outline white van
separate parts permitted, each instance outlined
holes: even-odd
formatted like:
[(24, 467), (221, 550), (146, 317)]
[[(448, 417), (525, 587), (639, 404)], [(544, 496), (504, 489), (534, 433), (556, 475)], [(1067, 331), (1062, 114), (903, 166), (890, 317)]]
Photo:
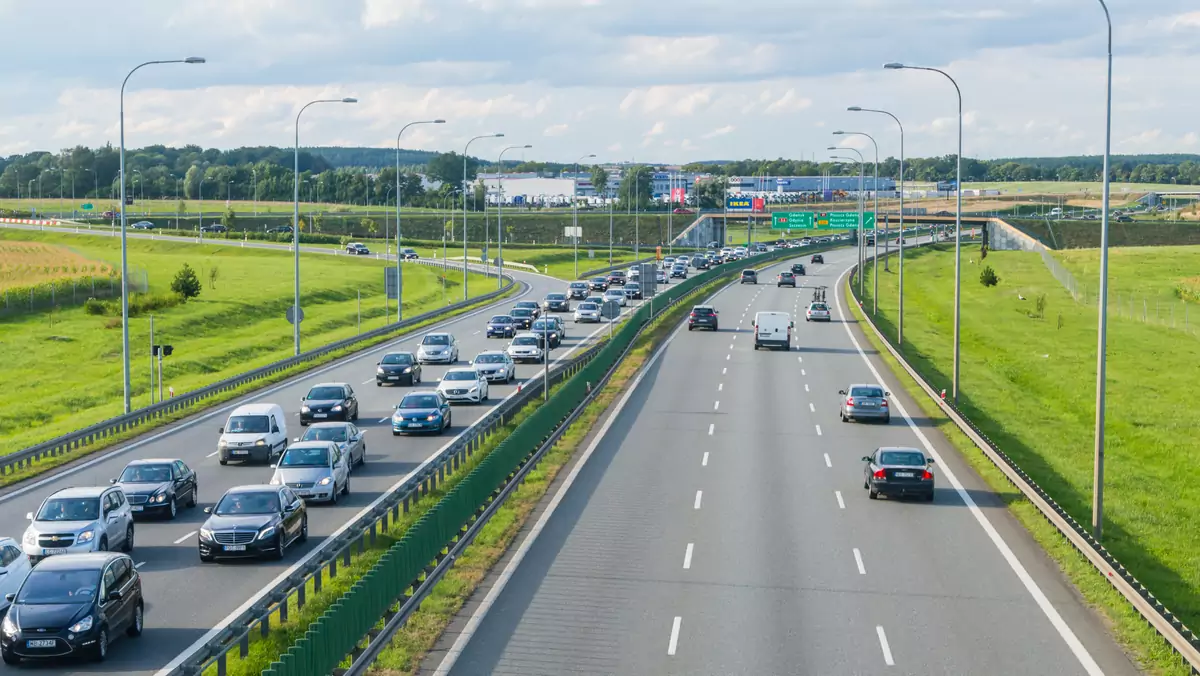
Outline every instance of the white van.
[(754, 349), (779, 347), (790, 351), (790, 344), (791, 332), (794, 324), (789, 313), (783, 312), (757, 312), (753, 324), (755, 330)]
[(226, 423), (219, 431), (221, 435), (218, 443), (219, 461), (221, 465), (226, 465), (229, 460), (244, 461), (257, 461), (268, 463), (286, 449), (288, 436), (285, 416), (282, 408), (278, 404), (261, 403), (238, 406), (229, 416)]

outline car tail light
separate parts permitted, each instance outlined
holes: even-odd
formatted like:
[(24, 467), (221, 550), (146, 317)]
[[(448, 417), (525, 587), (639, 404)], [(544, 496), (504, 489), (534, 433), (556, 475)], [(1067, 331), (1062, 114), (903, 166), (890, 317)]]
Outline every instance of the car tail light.
[(921, 478), (923, 480), (931, 480), (934, 478), (933, 477), (932, 473), (927, 470), (925, 470), (922, 475)]
[(884, 400), (881, 400), (881, 407), (888, 407), (888, 402), (886, 399), (882, 399)]
[(886, 478), (884, 470), (881, 469), (874, 472), (873, 477), (877, 479), (884, 479)]
[(851, 396), (850, 398), (847, 398), (846, 403), (847, 406), (853, 406), (854, 404), (854, 400)]

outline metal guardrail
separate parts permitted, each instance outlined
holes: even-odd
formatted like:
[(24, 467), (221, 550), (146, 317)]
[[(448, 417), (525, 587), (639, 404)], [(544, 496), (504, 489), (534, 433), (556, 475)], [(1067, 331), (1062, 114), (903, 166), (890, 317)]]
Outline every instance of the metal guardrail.
[[(299, 365), (319, 359), (331, 353), (455, 312), (460, 309), (496, 298), (520, 283), (505, 274), (506, 284), (497, 290), (361, 334), (325, 345), (244, 373), (233, 376), (212, 384), (89, 426), (76, 431), (0, 457), (0, 477), (12, 475), (30, 467), (42, 460), (68, 455), (116, 435), (128, 432), (146, 423), (187, 409), (208, 398), (269, 377)], [(482, 271), (480, 267), (472, 266), (473, 271)]]
[[(1200, 638), (1168, 609), (1081, 524), (1073, 517), (1045, 490), (963, 413), (950, 402), (942, 399), (929, 383), (908, 362), (871, 320), (868, 313), (864, 312), (865, 323), (897, 362), (943, 412), (1041, 513), (1096, 569), (1138, 612), (1148, 624), (1158, 632), (1194, 674), (1200, 674)], [(855, 264), (848, 279), (851, 297), (860, 302), (853, 281), (859, 269)]]
[(631, 261), (605, 267), (581, 272), (577, 278), (578, 281), (612, 271), (641, 264), (652, 262), (657, 259), (653, 256)]

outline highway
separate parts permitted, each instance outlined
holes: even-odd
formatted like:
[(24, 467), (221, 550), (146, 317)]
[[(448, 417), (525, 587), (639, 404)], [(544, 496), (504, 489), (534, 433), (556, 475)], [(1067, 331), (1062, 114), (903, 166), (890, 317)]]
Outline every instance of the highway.
[[(284, 572), (411, 471), (452, 441), (455, 435), (393, 438), (388, 422), (394, 406), (411, 387), (376, 387), (376, 363), (383, 352), (400, 348), (415, 351), (422, 334), (441, 329), (455, 334), (460, 344), (460, 367), (486, 349), (503, 349), (509, 341), (484, 337), (487, 318), (519, 300), (541, 300), (546, 293), (565, 290), (566, 282), (539, 275), (513, 271), (513, 276), (529, 286), (523, 293), (467, 315), (424, 329), (415, 335), (384, 344), (184, 420), (43, 478), (0, 492), (0, 518), (7, 535), (20, 539), (26, 524), (25, 513), (35, 511), (44, 497), (65, 486), (107, 484), (133, 458), (179, 457), (198, 472), (200, 503), (195, 509), (182, 509), (176, 521), (138, 521), (133, 558), (143, 576), (147, 606), (145, 635), (136, 641), (121, 639), (114, 643), (107, 662), (97, 665), (65, 663), (53, 666), (54, 673), (151, 674), (164, 666)], [(309, 509), (309, 543), (291, 549), (282, 562), (199, 563), (196, 532), (206, 518), (200, 508), (213, 503), (231, 486), (268, 482), (273, 470), (263, 465), (220, 467), (216, 454), (217, 432), (234, 406), (251, 402), (278, 402), (287, 413), (289, 438), (303, 434), (298, 418), (300, 401), (312, 384), (332, 381), (350, 383), (359, 397), (361, 412), (357, 425), (366, 431), (368, 463), (351, 473), (352, 494), (334, 506), (314, 506)], [(453, 432), (462, 431), (516, 389), (516, 385), (491, 385), (489, 406), (454, 406)], [(573, 325), (568, 318), (566, 342), (552, 354), (552, 360), (565, 358), (588, 337), (606, 329), (589, 324)], [(422, 387), (435, 387), (446, 366), (425, 366)], [(540, 366), (518, 365), (519, 381), (539, 376)]]
[[(522, 531), (516, 546), (470, 601), (421, 668), (423, 674), (711, 674), (716, 675), (985, 674), (1122, 675), (1139, 673), (1051, 561), (899, 387), (857, 328), (837, 285), (856, 255), (841, 249), (810, 269), (803, 286), (828, 285), (834, 321), (809, 325), (802, 315), (813, 291), (774, 287), (772, 273), (760, 275), (767, 285), (728, 287), (713, 299), (723, 321), (720, 332), (678, 330), (569, 475), (553, 488), (555, 502)], [(868, 500), (861, 457), (884, 445), (914, 446), (935, 456), (936, 501)], [(839, 422), (837, 392), (852, 383), (882, 382), (893, 395), (893, 418), (888, 425)], [(755, 311), (790, 311), (797, 319), (792, 351), (754, 351), (751, 324)]]

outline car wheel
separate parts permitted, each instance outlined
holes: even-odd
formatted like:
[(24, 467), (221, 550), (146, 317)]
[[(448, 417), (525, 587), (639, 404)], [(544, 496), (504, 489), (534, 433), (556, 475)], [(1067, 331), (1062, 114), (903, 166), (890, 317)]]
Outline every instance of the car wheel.
[(107, 658), (108, 644), (108, 635), (106, 626), (101, 628), (97, 638), (93, 654), (94, 661), (98, 662), (102, 662)]
[(173, 498), (169, 504), (169, 508), (168, 519), (173, 520), (177, 517), (178, 505), (177, 499)]
[(133, 551), (134, 547), (134, 527), (132, 523), (127, 526), (123, 548), (123, 552), (129, 553)]
[(352, 417), (351, 418), (351, 422), (357, 422), (359, 418), (359, 412), (357, 408), (357, 406)]
[(925, 501), (928, 502), (933, 502), (934, 500), (935, 495), (933, 491), (931, 490), (928, 494), (924, 496)]
[(144, 625), (144, 604), (140, 600), (134, 611), (133, 619), (126, 631), (127, 636), (132, 637), (137, 637), (142, 634)]
[(102, 537), (98, 545), (97, 551), (108, 551), (108, 542), (106, 537)]
[(719, 329), (719, 325), (718, 324), (714, 324), (713, 326), (713, 330), (716, 331), (720, 330)]
[(890, 424), (890, 414), (889, 416), (884, 418), (883, 420), (883, 424), (887, 425)]
[(345, 497), (350, 495), (350, 480), (348, 476), (343, 488), (342, 493)]
[(187, 507), (195, 507), (197, 503), (198, 497), (198, 484), (194, 484), (189, 494), (189, 499), (187, 503)]
[(202, 554), (198, 557), (202, 563), (212, 563), (215, 561), (215, 557), (210, 555), (208, 557)]
[(359, 466), (365, 465), (367, 456), (367, 449), (365, 445), (364, 445), (358, 462)]
[(307, 542), (308, 538), (308, 527), (307, 516), (302, 517), (301, 531), (298, 538), (298, 542), (302, 543)]
[(342, 491), (337, 490), (336, 483), (329, 499), (330, 506), (336, 506), (340, 498)]
[(400, 436), (400, 432), (393, 430), (392, 433), (394, 437), (398, 437)]
[(378, 387), (382, 387), (382, 382), (380, 381), (376, 381), (377, 388)]
[(284, 559), (285, 553), (285, 545), (282, 534), (281, 532), (277, 537), (276, 547), (271, 551), (271, 558), (278, 560)]
[(219, 459), (219, 463), (221, 466), (225, 466), (229, 463), (228, 462), (227, 460), (222, 458), (223, 459)]
[(875, 489), (869, 487), (868, 497), (873, 500), (877, 499), (879, 494)]

